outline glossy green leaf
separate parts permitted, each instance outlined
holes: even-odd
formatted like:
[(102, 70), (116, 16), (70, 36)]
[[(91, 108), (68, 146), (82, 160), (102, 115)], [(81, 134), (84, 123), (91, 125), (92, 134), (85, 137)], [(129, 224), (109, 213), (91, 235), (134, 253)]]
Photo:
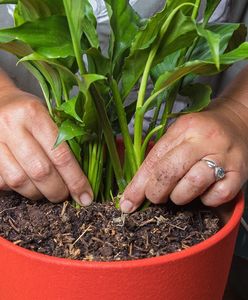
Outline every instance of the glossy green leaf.
[(113, 69), (118, 59), (120, 60), (123, 53), (130, 47), (134, 37), (138, 31), (140, 18), (130, 5), (128, 0), (104, 0), (107, 6), (110, 19), (110, 23), (112, 31), (111, 38), (109, 53), (113, 63)]
[(220, 67), (219, 55), (220, 49), (220, 43), (221, 37), (220, 35), (213, 32), (204, 28), (203, 26), (199, 25), (197, 27), (197, 31), (199, 35), (200, 36), (206, 39), (207, 42), (213, 59), (218, 70)]
[(11, 41), (13, 42), (4, 43), (0, 43), (0, 49), (4, 50), (8, 52), (17, 56), (17, 57), (21, 57), (29, 55), (31, 52), (32, 54), (32, 50), (29, 46), (22, 42), (16, 41)]
[(100, 80), (106, 80), (106, 77), (102, 75), (94, 74), (85, 74), (82, 76), (85, 88), (88, 90), (92, 83), (93, 83)]
[(36, 52), (48, 58), (54, 58), (72, 56), (74, 55), (71, 39), (66, 18), (62, 16), (53, 16), (41, 19), (31, 22), (27, 22), (17, 27), (5, 29), (0, 30), (0, 43), (4, 43), (9, 42), (15, 40), (19, 40), (26, 43), (32, 47)]
[(70, 147), (77, 160), (80, 165), (82, 165), (82, 160), (81, 151), (82, 153), (81, 145), (74, 139), (72, 139), (68, 141)]
[(46, 0), (19, 0), (17, 5), (16, 5), (14, 13), (15, 25), (17, 26), (22, 24), (26, 22), (27, 21), (33, 21), (40, 18), (55, 15), (64, 15), (64, 10), (63, 1), (61, 0), (52, 0), (54, 1)]
[[(219, 72), (215, 65), (214, 61), (211, 59), (206, 60), (199, 60), (187, 62), (183, 65), (175, 69), (174, 72), (169, 72), (160, 76), (155, 86), (155, 95), (165, 90), (169, 86), (181, 78), (191, 73), (201, 75), (213, 75)], [(222, 54), (220, 57), (220, 65), (222, 70), (226, 68), (227, 66), (244, 59), (248, 59), (248, 42), (245, 42), (236, 49), (230, 52)]]
[[(161, 40), (161, 44), (157, 51), (157, 55), (154, 59), (154, 65), (160, 63), (164, 60), (166, 56), (176, 51), (184, 48), (191, 45), (196, 36), (196, 32), (195, 23), (190, 17), (184, 16), (182, 12), (178, 11), (174, 16), (171, 21), (166, 32)], [(125, 62), (122, 78), (122, 93), (124, 97), (129, 94), (129, 93), (138, 80), (142, 74), (144, 70), (145, 65), (150, 52), (150, 48), (144, 49), (134, 49), (132, 48), (129, 56)], [(153, 43), (157, 43), (156, 39)], [(161, 29), (161, 25), (159, 28)], [(135, 68), (133, 67), (135, 64)]]
[(62, 143), (62, 142), (70, 140), (76, 137), (83, 136), (84, 134), (88, 134), (85, 129), (85, 127), (86, 126), (77, 124), (71, 120), (68, 119), (63, 122), (59, 128), (59, 133), (56, 141), (54, 147), (56, 147)]
[(82, 27), (84, 35), (86, 36), (90, 46), (97, 49), (99, 47), (99, 43), (98, 34), (96, 29), (97, 25), (96, 18), (93, 11), (92, 7), (89, 2), (88, 0), (81, 0), (83, 7), (81, 14), (83, 14)]
[(17, 4), (18, 0), (0, 0), (0, 4)]
[(72, 117), (79, 122), (83, 122), (81, 118), (78, 114), (77, 110), (77, 106), (78, 96), (75, 96), (62, 104), (58, 107), (57, 108), (58, 111), (62, 111), (66, 113), (67, 114)]
[(180, 113), (180, 114), (184, 114), (189, 113), (201, 111), (204, 108), (208, 106), (211, 100), (211, 95), (212, 91), (210, 86), (199, 83), (194, 83), (196, 84), (190, 84), (184, 87), (180, 93), (180, 94), (189, 98), (190, 98), (191, 102), (190, 106), (186, 109), (181, 112)]
[[(235, 31), (237, 31), (238, 36), (240, 37), (238, 46), (243, 42), (245, 41), (243, 33), (243, 28), (244, 27), (239, 24), (231, 24), (226, 23), (222, 24), (212, 24), (206, 27), (206, 29), (218, 35), (219, 35), (220, 39), (219, 49), (219, 53), (222, 54), (224, 53), (232, 39)], [(211, 54), (208, 42), (207, 41), (204, 37), (200, 37), (193, 51), (192, 52), (190, 59), (195, 60), (199, 59), (203, 60), (211, 57)]]
[(94, 73), (99, 74), (105, 76), (108, 74), (110, 74), (110, 59), (102, 55), (100, 51), (98, 49), (94, 48), (91, 48), (84, 52), (87, 56), (89, 61), (89, 65), (88, 70), (89, 68), (89, 73)]
[(222, 0), (207, 0), (206, 2), (206, 6), (204, 16), (204, 26), (206, 25), (213, 14), (217, 7), (221, 1)]

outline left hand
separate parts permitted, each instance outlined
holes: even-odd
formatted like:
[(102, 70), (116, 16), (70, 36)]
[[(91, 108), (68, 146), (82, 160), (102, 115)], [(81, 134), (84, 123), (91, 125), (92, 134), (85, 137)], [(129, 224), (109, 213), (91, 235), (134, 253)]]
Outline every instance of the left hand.
[[(121, 210), (126, 213), (132, 212), (138, 208), (146, 198), (156, 204), (165, 202), (170, 198), (175, 204), (183, 205), (188, 203), (197, 197), (201, 195), (201, 200), (205, 205), (215, 207), (231, 200), (238, 192), (248, 177), (248, 132), (247, 123), (243, 121), (240, 116), (245, 114), (248, 120), (248, 109), (241, 104), (235, 101), (229, 101), (227, 105), (224, 99), (213, 103), (209, 109), (203, 112), (190, 114), (179, 117), (177, 121), (168, 128), (167, 132), (153, 148), (148, 155), (131, 182), (125, 190), (121, 200)], [(213, 160), (216, 164), (225, 170), (225, 177), (217, 182), (215, 177), (214, 169), (209, 167), (203, 159)]]

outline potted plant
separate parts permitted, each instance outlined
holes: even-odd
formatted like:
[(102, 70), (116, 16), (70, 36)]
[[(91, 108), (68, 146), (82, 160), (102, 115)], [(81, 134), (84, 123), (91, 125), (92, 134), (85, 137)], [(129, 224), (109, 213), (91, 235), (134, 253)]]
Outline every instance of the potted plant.
[[(144, 159), (151, 138), (157, 141), (163, 134), (170, 118), (186, 113), (199, 111), (210, 103), (211, 87), (196, 82), (197, 75), (215, 75), (237, 61), (248, 57), (248, 43), (244, 42), (246, 31), (242, 24), (207, 24), (220, 1), (207, 1), (203, 22), (199, 23), (196, 19), (201, 1), (168, 0), (162, 10), (147, 20), (141, 19), (126, 0), (117, 1), (109, 0), (105, 1), (109, 15), (111, 31), (108, 54), (102, 53), (96, 28), (96, 20), (91, 6), (88, 1), (77, 0), (73, 1), (65, 0), (48, 1), (32, 0), (4, 1), (0, 2), (17, 4), (14, 15), (15, 27), (0, 30), (0, 48), (12, 53), (30, 70), (40, 83), (50, 115), (59, 127), (59, 134), (55, 146), (67, 141), (90, 182), (94, 193), (94, 197), (102, 200), (112, 198), (115, 183), (120, 194), (138, 169)], [(1, 296), (6, 299), (123, 299), (127, 297), (134, 299), (151, 299), (155, 297), (159, 299), (221, 299), (228, 273), (236, 235), (243, 208), (242, 198), (238, 197), (236, 201), (220, 211), (227, 212), (228, 220), (225, 226), (215, 235), (204, 242), (183, 251), (165, 256), (135, 261), (109, 262), (90, 262), (74, 261), (51, 257), (26, 250), (0, 238), (0, 260), (2, 271), (0, 283)], [(172, 108), (178, 94), (182, 94), (191, 100), (191, 105), (183, 111), (174, 115)], [(142, 134), (144, 117), (147, 111), (154, 109), (153, 119), (144, 137)], [(121, 133), (125, 149), (122, 163), (117, 150), (116, 136)], [(137, 98), (127, 102), (127, 97), (136, 84), (140, 86)], [(129, 132), (128, 123), (135, 116), (133, 138)], [(146, 90), (149, 79), (153, 81), (153, 91), (146, 97)], [(157, 118), (162, 111), (162, 119)]]

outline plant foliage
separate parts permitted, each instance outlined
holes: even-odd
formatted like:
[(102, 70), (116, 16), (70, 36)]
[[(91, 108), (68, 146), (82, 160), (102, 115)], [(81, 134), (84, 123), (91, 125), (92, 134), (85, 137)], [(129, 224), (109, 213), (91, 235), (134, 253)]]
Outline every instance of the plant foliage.
[[(97, 30), (97, 21), (89, 0), (65, 0), (47, 1), (27, 0), (5, 1), (1, 0), (0, 4), (15, 3), (14, 24), (13, 28), (1, 28), (0, 33), (0, 48), (17, 56), (39, 81), (51, 116), (59, 128), (59, 134), (54, 146), (67, 141), (90, 181), (96, 198), (103, 200), (110, 199), (116, 182), (120, 194), (134, 175), (144, 159), (148, 143), (151, 138), (158, 140), (165, 131), (169, 118), (182, 114), (199, 111), (209, 104), (211, 93), (211, 87), (201, 84), (197, 80), (199, 75), (209, 76), (219, 73), (232, 64), (248, 57), (248, 45), (245, 41), (246, 29), (242, 24), (210, 24), (209, 20), (221, 0), (208, 0), (202, 22), (197, 21), (198, 10), (201, 4), (201, 0), (167, 0), (162, 10), (147, 19), (142, 19), (126, 0), (104, 0), (108, 12), (110, 29), (109, 46), (107, 55), (101, 48)], [(172, 108), (179, 93), (190, 100), (190, 106), (181, 112), (173, 113)], [(116, 137), (121, 133), (125, 147), (123, 162), (119, 157), (116, 144)], [(142, 136), (144, 116), (152, 108), (153, 118), (147, 132)], [(139, 87), (137, 99), (128, 100), (131, 92), (135, 86)], [(128, 123), (134, 117), (134, 135), (129, 134)], [(153, 85), (152, 92), (147, 95), (147, 86), (150, 81)]]

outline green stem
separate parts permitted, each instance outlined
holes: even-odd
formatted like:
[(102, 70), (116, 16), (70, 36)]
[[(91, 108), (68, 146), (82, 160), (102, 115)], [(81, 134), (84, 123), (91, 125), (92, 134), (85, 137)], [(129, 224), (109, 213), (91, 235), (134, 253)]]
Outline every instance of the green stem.
[(146, 89), (150, 71), (152, 64), (157, 52), (159, 46), (158, 42), (151, 50), (149, 54), (148, 59), (146, 63), (139, 90), (136, 108), (134, 126), (134, 148), (138, 167), (140, 166), (142, 161), (141, 158), (142, 132), (144, 115), (142, 111), (142, 107), (144, 104)]
[(144, 160), (148, 144), (154, 134), (161, 129), (165, 127), (162, 125), (160, 125), (156, 127), (151, 130), (146, 137), (142, 145), (141, 151), (141, 155), (143, 161)]
[(126, 153), (129, 165), (130, 170), (131, 168), (132, 175), (133, 177), (136, 172), (138, 168), (137, 162), (136, 162), (134, 149), (129, 131), (128, 126), (125, 109), (124, 109), (121, 97), (118, 88), (117, 82), (112, 77), (109, 82), (113, 95), (113, 100), (114, 100), (120, 126)]
[(111, 160), (108, 152), (106, 166), (106, 171), (105, 175), (106, 177), (105, 184), (104, 197), (105, 201), (109, 201), (111, 198), (111, 192), (113, 180), (113, 168), (111, 162)]
[(157, 123), (158, 119), (162, 104), (163, 103), (162, 98), (158, 100), (157, 103), (156, 108), (151, 121), (149, 125), (148, 131), (147, 131), (148, 133), (155, 128), (155, 127)]
[(119, 190), (119, 192), (123, 192), (126, 186), (126, 182), (123, 175), (123, 171), (121, 165), (120, 160), (117, 149), (115, 140), (109, 119), (107, 113), (105, 105), (104, 100), (101, 95), (97, 89), (93, 84), (90, 89), (91, 91), (92, 96), (98, 115), (100, 124), (102, 126), (105, 139), (110, 154), (111, 160), (111, 161), (114, 171), (117, 183)]
[(192, 14), (192, 18), (195, 19), (197, 18), (199, 9), (200, 8), (201, 0), (196, 0), (195, 3), (195, 4)]
[(83, 62), (82, 55), (80, 40), (79, 38), (78, 40), (77, 34), (76, 34), (72, 18), (72, 14), (71, 13), (70, 8), (67, 1), (63, 1), (66, 14), (70, 32), (73, 46), (74, 51), (80, 74), (82, 75), (86, 73), (87, 72), (85, 66)]
[(160, 138), (161, 138), (164, 133), (164, 129), (166, 128), (168, 122), (169, 114), (171, 113), (177, 94), (181, 82), (178, 82), (171, 88), (168, 94), (168, 96), (166, 100), (166, 104), (165, 107), (160, 124), (162, 127), (158, 132), (156, 139), (157, 142)]
[[(150, 71), (151, 68), (158, 49), (163, 38), (173, 18), (178, 11), (184, 6), (195, 6), (194, 4), (186, 2), (180, 5), (172, 11), (162, 26), (159, 34), (159, 38), (155, 40), (152, 47), (150, 52), (145, 66), (143, 75), (141, 81), (140, 88), (138, 94), (135, 117), (134, 128), (134, 146), (136, 157), (138, 163), (138, 167), (140, 166), (142, 161), (141, 158), (142, 133), (144, 116), (144, 112), (143, 105), (146, 105), (146, 109), (149, 105), (144, 104), (145, 94), (148, 80)], [(149, 99), (152, 97), (152, 100), (156, 98), (161, 92), (153, 94)]]

